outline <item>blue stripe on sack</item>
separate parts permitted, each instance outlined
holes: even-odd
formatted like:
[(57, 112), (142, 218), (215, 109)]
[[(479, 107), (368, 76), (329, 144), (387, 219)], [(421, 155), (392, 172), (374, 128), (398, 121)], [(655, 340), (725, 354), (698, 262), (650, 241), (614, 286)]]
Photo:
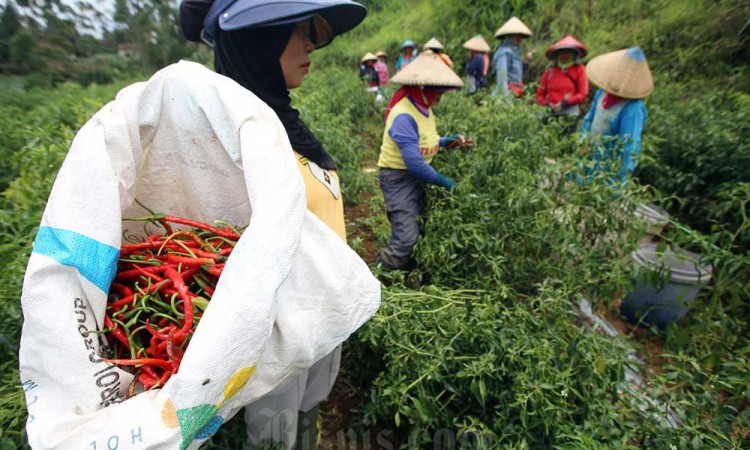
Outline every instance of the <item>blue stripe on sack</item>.
[(63, 265), (76, 267), (79, 273), (104, 292), (108, 291), (116, 272), (119, 249), (72, 231), (49, 227), (40, 227), (34, 243), (33, 251), (51, 258)]

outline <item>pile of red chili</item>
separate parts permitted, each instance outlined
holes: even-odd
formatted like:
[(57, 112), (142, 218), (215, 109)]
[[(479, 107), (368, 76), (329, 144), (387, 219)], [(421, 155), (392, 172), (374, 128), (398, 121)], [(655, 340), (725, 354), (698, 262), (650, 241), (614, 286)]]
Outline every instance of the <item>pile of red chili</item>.
[[(139, 386), (145, 390), (163, 386), (172, 374), (177, 373), (183, 354), (198, 323), (211, 298), (226, 261), (240, 236), (240, 232), (228, 226), (215, 226), (174, 216), (156, 215), (146, 219), (159, 224), (164, 228), (164, 234), (151, 234), (142, 242), (122, 244), (117, 272), (109, 293), (104, 321), (105, 333), (115, 358), (104, 360), (132, 371), (136, 377), (128, 392), (131, 397)], [(180, 230), (174, 230), (173, 225), (181, 226)]]

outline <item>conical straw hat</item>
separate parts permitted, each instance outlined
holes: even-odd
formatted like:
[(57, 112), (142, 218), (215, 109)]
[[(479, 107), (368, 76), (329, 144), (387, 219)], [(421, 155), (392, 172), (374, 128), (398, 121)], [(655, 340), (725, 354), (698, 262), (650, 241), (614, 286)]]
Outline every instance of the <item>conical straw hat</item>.
[(442, 44), (434, 37), (425, 43), (423, 48), (426, 50), (429, 49), (434, 49), (443, 50), (444, 48)]
[(495, 37), (499, 38), (506, 35), (511, 35), (518, 34), (528, 36), (532, 36), (532, 32), (521, 20), (514, 16), (513, 16), (495, 32)]
[(546, 56), (551, 59), (555, 51), (566, 49), (574, 50), (579, 52), (581, 58), (585, 57), (588, 51), (584, 44), (577, 40), (571, 35), (567, 35), (562, 39), (550, 46), (546, 51)]
[(467, 41), (463, 45), (463, 47), (469, 50), (486, 53), (490, 52), (491, 48), (485, 39), (481, 35), (477, 35)]
[(362, 63), (366, 62), (367, 61), (377, 61), (377, 56), (374, 54), (370, 52), (368, 52), (362, 57), (361, 62)]
[(377, 52), (376, 51), (375, 56), (380, 57), (386, 57), (387, 59), (388, 55), (383, 51), (381, 50)]
[(400, 47), (400, 50), (404, 50), (405, 48), (410, 47), (416, 49), (417, 47), (415, 42), (407, 39), (407, 40), (404, 41)]
[(590, 81), (607, 92), (624, 98), (633, 99), (645, 98), (654, 90), (653, 78), (648, 63), (641, 48), (634, 47), (601, 55), (591, 59), (586, 68), (586, 73)]
[(403, 85), (433, 86), (459, 88), (463, 87), (463, 82), (459, 76), (449, 68), (437, 54), (430, 50), (425, 50), (420, 54), (410, 63), (392, 78), (390, 82)]

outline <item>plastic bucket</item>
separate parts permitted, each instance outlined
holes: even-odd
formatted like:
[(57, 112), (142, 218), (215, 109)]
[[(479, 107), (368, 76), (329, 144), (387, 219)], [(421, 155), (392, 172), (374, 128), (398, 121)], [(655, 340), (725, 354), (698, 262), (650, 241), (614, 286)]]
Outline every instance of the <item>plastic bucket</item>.
[(632, 255), (632, 259), (639, 268), (640, 273), (634, 290), (625, 297), (621, 304), (621, 313), (632, 323), (647, 325), (654, 324), (663, 329), (669, 324), (684, 316), (687, 312), (689, 304), (697, 297), (700, 287), (711, 280), (712, 266), (700, 263), (700, 255), (677, 248), (658, 251), (656, 244), (647, 243), (640, 246)]
[(647, 236), (653, 236), (659, 234), (667, 223), (670, 216), (666, 211), (653, 204), (643, 205), (645, 204), (638, 204), (634, 212), (634, 215), (647, 223), (647, 228), (646, 232)]

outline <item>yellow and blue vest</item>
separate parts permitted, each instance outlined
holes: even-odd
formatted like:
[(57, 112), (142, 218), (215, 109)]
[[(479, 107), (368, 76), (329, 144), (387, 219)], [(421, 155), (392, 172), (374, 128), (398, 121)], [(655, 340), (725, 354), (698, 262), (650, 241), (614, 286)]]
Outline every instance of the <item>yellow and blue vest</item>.
[(435, 115), (431, 110), (427, 117), (416, 107), (408, 97), (403, 97), (392, 109), (388, 117), (384, 131), (379, 159), (377, 163), (378, 167), (385, 168), (406, 170), (406, 166), (402, 157), (398, 146), (394, 140), (390, 137), (389, 132), (395, 118), (402, 114), (407, 114), (415, 120), (419, 134), (419, 143), (420, 151), (426, 163), (430, 164), (432, 160), (439, 150), (439, 141), (440, 137), (436, 129)]

